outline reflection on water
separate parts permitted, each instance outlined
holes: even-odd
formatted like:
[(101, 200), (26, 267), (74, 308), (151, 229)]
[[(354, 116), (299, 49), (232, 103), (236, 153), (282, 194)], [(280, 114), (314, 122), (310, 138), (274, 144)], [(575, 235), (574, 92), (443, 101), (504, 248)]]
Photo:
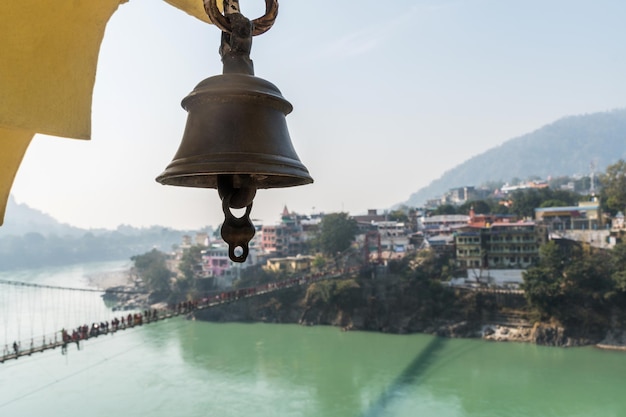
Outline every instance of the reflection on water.
[[(547, 415), (558, 416), (584, 416), (601, 412), (605, 415), (623, 415), (626, 409), (626, 400), (621, 399), (622, 376), (626, 370), (626, 354), (599, 351), (589, 348), (567, 350), (522, 344), (498, 344), (475, 340), (442, 339), (423, 335), (398, 336), (356, 332), (344, 333), (333, 328), (251, 324), (217, 324), (201, 323), (192, 327), (193, 334), (180, 334), (179, 340), (184, 360), (202, 366), (205, 372), (226, 384), (239, 387), (241, 395), (252, 402), (262, 402), (268, 387), (281, 398), (280, 404), (299, 410), (295, 415), (413, 416), (418, 409), (429, 415), (472, 416), (506, 415), (519, 416)], [(213, 336), (203, 340), (204, 331)], [(190, 328), (180, 328), (185, 333)]]
[(394, 400), (401, 398), (417, 387), (420, 379), (430, 366), (436, 363), (436, 355), (443, 347), (445, 343), (445, 339), (439, 338), (433, 338), (423, 350), (419, 352), (413, 361), (407, 366), (403, 372), (390, 383), (385, 391), (381, 394), (376, 402), (370, 406), (363, 416), (368, 417), (375, 417), (388, 415), (389, 411), (393, 404)]

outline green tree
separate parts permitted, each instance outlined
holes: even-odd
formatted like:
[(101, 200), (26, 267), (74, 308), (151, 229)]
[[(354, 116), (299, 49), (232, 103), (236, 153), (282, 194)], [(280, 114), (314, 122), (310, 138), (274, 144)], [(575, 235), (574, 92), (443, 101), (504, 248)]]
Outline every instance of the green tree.
[(511, 211), (515, 214), (521, 217), (534, 217), (534, 210), (542, 205), (545, 201), (559, 202), (566, 206), (576, 205), (580, 199), (580, 196), (576, 193), (565, 190), (554, 190), (547, 188), (540, 189), (535, 189), (519, 190), (512, 193), (511, 198), (513, 205)]
[(202, 268), (202, 251), (204, 247), (199, 245), (195, 245), (188, 248), (184, 248), (179, 265), (179, 269), (183, 275), (185, 279), (190, 280), (196, 279)]
[(457, 209), (454, 205), (448, 204), (444, 204), (439, 206), (434, 210), (433, 210), (431, 214), (434, 215), (450, 215), (457, 214)]
[(611, 260), (612, 255), (604, 251), (584, 252), (575, 246), (561, 246), (552, 241), (540, 249), (541, 260), (539, 266), (525, 271), (523, 288), (528, 303), (545, 318), (554, 318), (574, 330), (581, 330), (599, 335), (607, 328), (609, 321), (612, 295), (615, 294), (615, 281), (612, 275), (613, 267)]
[(600, 182), (602, 186), (601, 197), (601, 201), (604, 209), (608, 210), (612, 214), (626, 210), (626, 161), (620, 159), (618, 162), (607, 167), (605, 174), (601, 175)]
[(142, 278), (147, 287), (152, 291), (161, 292), (165, 292), (170, 290), (170, 280), (172, 275), (171, 271), (167, 268), (166, 259), (166, 255), (156, 249), (152, 249), (151, 251), (144, 254), (131, 257), (131, 259), (134, 263), (134, 269), (138, 276)]
[(609, 297), (614, 291), (614, 283), (611, 277), (609, 255), (603, 251), (591, 254), (586, 254), (567, 265), (563, 275), (564, 302), (558, 317), (560, 321), (587, 332), (597, 332), (602, 333), (602, 329), (606, 329), (609, 325), (610, 311)]
[(537, 310), (543, 315), (547, 317), (555, 316), (563, 303), (563, 272), (570, 258), (569, 255), (570, 251), (566, 248), (557, 244), (555, 241), (551, 241), (539, 247), (540, 261), (538, 266), (529, 269), (525, 272), (523, 277), (524, 281), (522, 287), (529, 305)]
[(317, 254), (313, 260), (312, 265), (312, 266), (315, 270), (320, 271), (324, 270), (324, 267), (325, 269), (327, 263), (326, 258), (322, 257), (324, 256)]
[(543, 208), (554, 207), (560, 207), (567, 206), (567, 203), (561, 200), (551, 199), (550, 200), (546, 200), (541, 203), (539, 207)]
[(202, 251), (205, 246), (195, 245), (184, 249), (181, 258), (178, 268), (183, 277), (176, 280), (176, 292), (177, 292), (188, 297), (193, 297), (198, 289), (197, 280), (202, 272)]
[(409, 219), (409, 218), (405, 211), (401, 210), (397, 209), (399, 210), (394, 210), (389, 213), (387, 217), (389, 221), (394, 221), (408, 223)]
[(488, 201), (482, 200), (476, 200), (474, 201), (470, 201), (466, 202), (459, 206), (457, 210), (459, 214), (469, 214), (469, 211), (473, 208), (476, 214), (492, 214), (492, 205), (487, 202)]
[(616, 292), (622, 295), (622, 296), (626, 296), (626, 243), (621, 242), (614, 246), (611, 252), (611, 265), (613, 273), (611, 277), (613, 281)]
[(281, 273), (269, 271), (265, 269), (260, 265), (257, 264), (241, 270), (240, 278), (233, 284), (237, 288), (243, 288), (261, 285), (285, 278)]
[(522, 285), (526, 299), (529, 305), (540, 313), (543, 317), (547, 318), (553, 316), (562, 302), (561, 281), (562, 276), (560, 271), (541, 266), (531, 268), (524, 272), (523, 277), (524, 281)]
[(335, 256), (339, 253), (348, 249), (355, 238), (358, 228), (356, 221), (348, 216), (349, 213), (341, 212), (339, 213), (332, 213), (324, 216), (320, 224), (318, 240), (321, 251), (328, 255)]
[(540, 205), (543, 200), (539, 194), (537, 190), (520, 190), (512, 193), (511, 198), (513, 202), (511, 209), (513, 213), (521, 217), (534, 217), (534, 209), (540, 206)]

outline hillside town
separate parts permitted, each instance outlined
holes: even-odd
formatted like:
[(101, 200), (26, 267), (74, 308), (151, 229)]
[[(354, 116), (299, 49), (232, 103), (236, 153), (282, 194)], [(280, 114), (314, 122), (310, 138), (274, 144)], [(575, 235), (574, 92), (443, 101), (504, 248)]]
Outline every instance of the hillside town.
[[(468, 186), (452, 189), (439, 199), (429, 201), (423, 208), (404, 207), (394, 210), (369, 209), (366, 214), (348, 215), (359, 227), (349, 252), (351, 256), (382, 271), (392, 262), (425, 250), (447, 255), (454, 260), (454, 272), (449, 284), (455, 286), (518, 289), (523, 282), (523, 272), (539, 263), (541, 246), (550, 241), (571, 242), (596, 248), (610, 249), (619, 241), (624, 229), (624, 215), (621, 210), (612, 216), (602, 210), (592, 179), (590, 188), (580, 192), (581, 200), (575, 205), (551, 205), (547, 207), (533, 207), (534, 215), (528, 216), (505, 214), (481, 213), (473, 205), (488, 199), (504, 207), (511, 204), (511, 193), (548, 188), (548, 181), (534, 180), (511, 185), (505, 184), (493, 191)], [(304, 215), (290, 211), (286, 205), (277, 223), (258, 225), (250, 247), (248, 261), (242, 265), (229, 260), (227, 245), (217, 233), (198, 232), (194, 236), (186, 235), (180, 245), (169, 255), (170, 269), (175, 271), (186, 250), (194, 246), (201, 247), (201, 260), (196, 267), (195, 276), (214, 288), (228, 288), (248, 267), (259, 266), (269, 271), (290, 273), (309, 272), (314, 266), (316, 256), (310, 248), (325, 215), (321, 213)], [(468, 214), (440, 214), (442, 207), (469, 207)], [(575, 193), (574, 182), (560, 184), (560, 189)]]

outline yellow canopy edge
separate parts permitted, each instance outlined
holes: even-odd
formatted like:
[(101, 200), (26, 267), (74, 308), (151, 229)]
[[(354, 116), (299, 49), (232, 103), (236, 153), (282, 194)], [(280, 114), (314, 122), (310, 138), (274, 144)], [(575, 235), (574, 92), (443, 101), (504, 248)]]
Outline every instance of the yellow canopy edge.
[(41, 0), (0, 1), (0, 37), (2, 44), (0, 50), (0, 90), (2, 94), (0, 101), (0, 126), (37, 132), (57, 136), (86, 139), (90, 138), (92, 93), (94, 83), (99, 49), (107, 21), (124, 0), (100, 0), (96, 1), (56, 0), (52, 2)]
[[(0, 226), (3, 222), (8, 197), (15, 175), (33, 135), (37, 133), (80, 139), (89, 139), (91, 135), (91, 115), (92, 95), (100, 46), (107, 22), (120, 5), (128, 0), (1, 0), (0, 5)], [(209, 22), (203, 6), (203, 0), (164, 0), (168, 3), (203, 21)]]
[(8, 199), (12, 183), (14, 179), (22, 159), (35, 132), (29, 132), (22, 130), (11, 130), (0, 127), (0, 179), (0, 226), (3, 222), (6, 208), (6, 203)]
[[(203, 0), (163, 0), (170, 4), (203, 21), (210, 23), (208, 16), (205, 11), (204, 6)], [(218, 9), (222, 10), (222, 0), (217, 0)]]

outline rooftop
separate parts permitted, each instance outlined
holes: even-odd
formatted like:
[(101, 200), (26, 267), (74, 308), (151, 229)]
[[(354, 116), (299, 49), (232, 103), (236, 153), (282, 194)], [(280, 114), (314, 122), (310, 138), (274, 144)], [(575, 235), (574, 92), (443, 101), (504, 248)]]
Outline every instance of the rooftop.
[(577, 211), (590, 211), (599, 209), (599, 205), (595, 205), (573, 206), (551, 207), (541, 208), (535, 208), (535, 212), (545, 212), (550, 213), (548, 212)]

